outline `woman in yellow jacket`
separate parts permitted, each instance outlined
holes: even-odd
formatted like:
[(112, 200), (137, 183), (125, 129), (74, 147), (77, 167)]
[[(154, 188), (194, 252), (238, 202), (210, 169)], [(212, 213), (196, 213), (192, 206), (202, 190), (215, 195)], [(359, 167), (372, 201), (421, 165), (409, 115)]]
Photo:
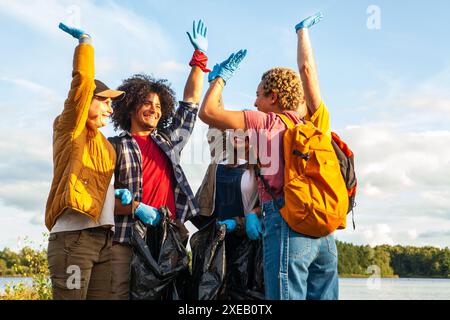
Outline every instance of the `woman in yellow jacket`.
[(60, 24), (60, 28), (79, 40), (79, 45), (75, 48), (71, 87), (62, 112), (55, 120), (53, 126), (53, 160), (54, 166), (53, 179), (46, 206), (45, 223), (50, 233), (48, 249), (48, 260), (51, 277), (54, 299), (108, 299), (110, 290), (111, 266), (111, 235), (114, 225), (114, 191), (112, 181), (116, 158), (114, 148), (98, 129), (106, 125), (106, 120), (112, 114), (111, 99), (123, 97), (124, 92), (111, 90), (104, 84), (94, 78), (94, 50), (91, 44), (91, 37), (83, 31)]

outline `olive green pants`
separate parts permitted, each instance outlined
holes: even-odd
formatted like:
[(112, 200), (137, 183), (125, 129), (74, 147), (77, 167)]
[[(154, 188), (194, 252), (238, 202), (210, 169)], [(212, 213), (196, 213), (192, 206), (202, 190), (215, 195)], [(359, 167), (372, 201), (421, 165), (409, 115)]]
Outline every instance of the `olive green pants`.
[(132, 250), (130, 246), (126, 244), (114, 244), (112, 248), (112, 274), (111, 297), (112, 300), (129, 300), (130, 282), (130, 266), (132, 255)]
[(58, 300), (105, 300), (110, 299), (111, 287), (112, 233), (110, 229), (100, 227), (85, 230), (54, 233), (50, 234), (48, 248), (48, 262), (52, 284), (53, 294), (53, 299)]

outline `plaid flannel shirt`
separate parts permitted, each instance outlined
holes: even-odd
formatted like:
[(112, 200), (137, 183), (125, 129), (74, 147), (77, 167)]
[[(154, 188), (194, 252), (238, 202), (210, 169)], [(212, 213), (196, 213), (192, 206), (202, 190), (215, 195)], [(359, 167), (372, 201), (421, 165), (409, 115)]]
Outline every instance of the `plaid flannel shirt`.
[[(194, 127), (197, 116), (198, 106), (192, 103), (180, 102), (178, 108), (173, 117), (170, 126), (162, 133), (155, 130), (150, 136), (153, 140), (171, 161), (175, 179), (175, 187), (174, 192), (176, 211), (176, 217), (184, 222), (199, 214), (199, 209), (192, 191), (180, 164), (180, 155), (183, 148), (185, 147)], [(142, 162), (140, 149), (136, 141), (129, 132), (122, 132), (119, 136), (119, 142), (116, 146), (117, 156), (117, 162), (115, 174), (115, 188), (128, 188), (135, 196), (135, 201), (141, 201), (142, 197)], [(131, 215), (119, 216), (115, 216), (115, 233), (112, 241), (122, 243), (130, 243), (131, 227), (134, 221)], [(109, 140), (117, 139), (117, 136)]]

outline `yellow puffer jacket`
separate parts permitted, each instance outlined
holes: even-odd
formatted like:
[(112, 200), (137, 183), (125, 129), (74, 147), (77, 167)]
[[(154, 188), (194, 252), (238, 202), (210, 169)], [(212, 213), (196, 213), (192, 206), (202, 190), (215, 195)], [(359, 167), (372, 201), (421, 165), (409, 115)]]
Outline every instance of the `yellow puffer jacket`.
[(107, 190), (114, 171), (116, 158), (115, 151), (113, 147), (99, 130), (89, 130), (86, 125), (89, 109), (95, 88), (94, 77), (94, 48), (88, 44), (79, 44), (75, 50), (73, 68), (71, 88), (62, 113), (55, 119), (53, 127), (53, 162), (54, 168), (52, 185), (49, 194), (46, 207), (45, 222), (47, 228), (51, 230), (59, 216), (63, 213), (65, 209), (70, 208), (96, 221), (99, 219), (106, 195)]

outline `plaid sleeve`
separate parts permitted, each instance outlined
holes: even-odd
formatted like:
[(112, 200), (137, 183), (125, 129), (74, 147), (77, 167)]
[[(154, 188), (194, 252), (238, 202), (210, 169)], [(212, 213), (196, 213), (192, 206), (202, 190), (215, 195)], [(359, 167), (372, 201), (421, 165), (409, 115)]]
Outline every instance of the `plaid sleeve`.
[(192, 103), (188, 103), (180, 101), (179, 106), (177, 110), (172, 119), (172, 122), (170, 126), (167, 130), (167, 132), (170, 136), (171, 141), (174, 146), (180, 153), (187, 143), (193, 130), (197, 117), (198, 109), (198, 105)]

